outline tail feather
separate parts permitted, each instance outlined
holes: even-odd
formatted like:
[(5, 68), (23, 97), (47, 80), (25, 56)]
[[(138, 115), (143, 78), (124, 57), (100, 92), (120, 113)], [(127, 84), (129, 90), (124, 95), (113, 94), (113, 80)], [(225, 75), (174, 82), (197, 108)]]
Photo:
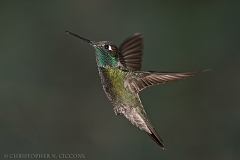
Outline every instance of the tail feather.
[(157, 142), (157, 144), (160, 148), (165, 150), (166, 149), (162, 141), (159, 137), (152, 133), (152, 134), (146, 132), (152, 139), (153, 140), (154, 140), (156, 144)]
[(152, 141), (153, 139), (156, 144), (157, 142), (157, 144), (160, 148), (165, 150), (166, 149), (163, 143), (161, 143), (163, 142), (159, 140), (157, 136), (156, 138), (156, 135), (148, 133), (146, 134), (150, 135), (148, 136), (152, 138)]
[(157, 143), (160, 148), (165, 150), (166, 149), (161, 138), (160, 137), (157, 133), (154, 128), (150, 123), (150, 121), (147, 125), (149, 129), (151, 132), (151, 133), (146, 132), (152, 139), (152, 141), (153, 139), (155, 143)]

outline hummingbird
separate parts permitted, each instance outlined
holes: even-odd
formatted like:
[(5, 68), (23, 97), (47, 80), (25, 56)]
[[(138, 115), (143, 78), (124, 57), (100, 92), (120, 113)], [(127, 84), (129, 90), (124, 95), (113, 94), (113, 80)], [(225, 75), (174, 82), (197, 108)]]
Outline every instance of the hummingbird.
[(147, 133), (157, 144), (160, 148), (165, 149), (165, 147), (162, 140), (156, 131), (148, 118), (140, 99), (139, 92), (147, 87), (168, 82), (173, 81), (184, 79), (205, 71), (181, 72), (167, 72), (145, 71), (141, 70), (141, 64), (143, 52), (143, 38), (140, 33), (136, 33), (130, 36), (118, 47), (110, 41), (91, 41), (83, 37), (69, 31), (66, 31), (66, 33), (76, 37), (88, 43), (95, 49), (95, 53), (97, 65), (103, 89), (106, 95), (112, 104), (113, 105), (113, 109), (116, 115), (124, 115), (131, 123)]

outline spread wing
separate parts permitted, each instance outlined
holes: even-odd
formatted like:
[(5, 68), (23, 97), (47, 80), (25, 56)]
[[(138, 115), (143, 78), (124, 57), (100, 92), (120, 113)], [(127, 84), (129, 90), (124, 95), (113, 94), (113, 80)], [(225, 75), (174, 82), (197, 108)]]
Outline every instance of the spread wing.
[(124, 83), (124, 86), (133, 92), (137, 92), (137, 93), (149, 86), (160, 84), (168, 82), (173, 81), (184, 79), (190, 77), (194, 75), (205, 71), (187, 72), (161, 72), (143, 71), (134, 71), (136, 72), (131, 72), (128, 74), (126, 79)]
[(138, 70), (142, 69), (141, 68), (142, 54), (143, 54), (142, 49), (143, 51), (143, 39), (140, 33), (136, 33), (126, 39), (120, 46), (119, 49), (120, 53), (119, 54), (119, 60), (122, 65), (126, 68), (133, 71)]

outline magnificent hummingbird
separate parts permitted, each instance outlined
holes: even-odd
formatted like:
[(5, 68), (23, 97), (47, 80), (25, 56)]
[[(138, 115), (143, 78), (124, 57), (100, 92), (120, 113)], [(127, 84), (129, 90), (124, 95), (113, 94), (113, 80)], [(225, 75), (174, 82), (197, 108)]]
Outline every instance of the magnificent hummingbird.
[(141, 33), (136, 33), (129, 37), (118, 47), (111, 42), (107, 41), (101, 41), (97, 42), (89, 40), (73, 33), (69, 31), (65, 31), (69, 34), (81, 39), (91, 45), (95, 50), (96, 60), (99, 73), (101, 79), (101, 83), (106, 94), (106, 95), (114, 107), (113, 109), (116, 115), (124, 115), (131, 123), (147, 133), (162, 149), (165, 149), (163, 142), (155, 130), (147, 116), (140, 99), (138, 93), (147, 87), (167, 82), (179, 80), (187, 78), (204, 71), (184, 72), (165, 72), (145, 71), (141, 70), (141, 64), (143, 52), (143, 39)]

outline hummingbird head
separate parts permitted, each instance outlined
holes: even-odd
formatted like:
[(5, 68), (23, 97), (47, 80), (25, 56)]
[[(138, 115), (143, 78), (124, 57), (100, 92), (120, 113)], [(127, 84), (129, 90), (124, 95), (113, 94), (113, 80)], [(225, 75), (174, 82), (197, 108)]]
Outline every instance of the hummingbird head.
[(93, 46), (95, 50), (96, 56), (97, 65), (100, 67), (107, 67), (105, 66), (115, 67), (119, 64), (117, 62), (118, 58), (118, 51), (119, 53), (117, 46), (112, 43), (113, 42), (105, 41), (101, 41), (97, 42), (91, 41), (87, 39), (77, 35), (71, 32), (67, 31), (66, 31), (67, 33), (81, 39), (86, 42)]

